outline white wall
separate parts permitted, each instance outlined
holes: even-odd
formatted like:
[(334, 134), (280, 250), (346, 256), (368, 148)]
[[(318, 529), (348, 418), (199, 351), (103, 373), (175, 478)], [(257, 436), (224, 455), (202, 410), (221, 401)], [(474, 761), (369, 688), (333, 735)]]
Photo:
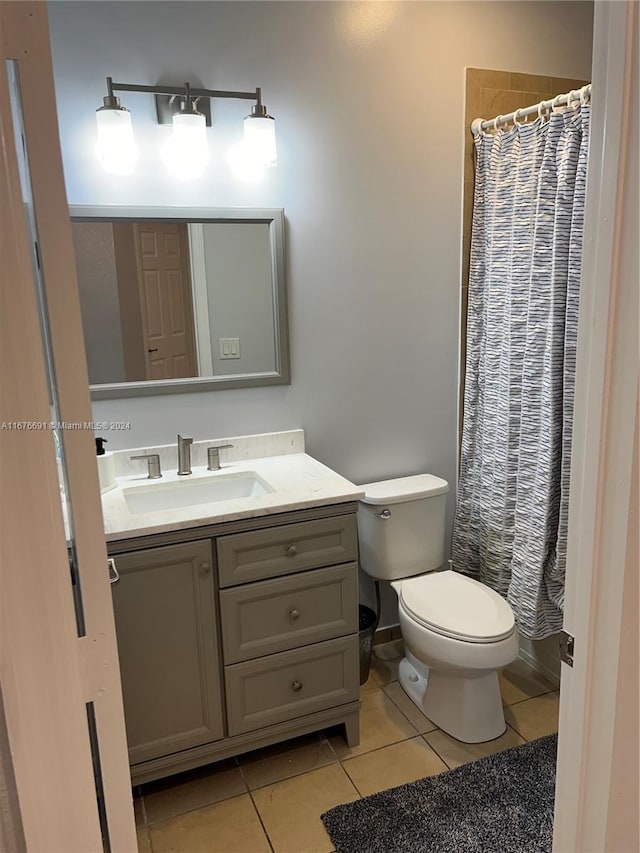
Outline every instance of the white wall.
[[(189, 204), (221, 206), (284, 207), (286, 216), (292, 375), (291, 386), (100, 402), (93, 406), (97, 420), (131, 420), (132, 432), (110, 434), (111, 448), (171, 441), (178, 431), (198, 439), (303, 426), (309, 452), (356, 482), (427, 471), (455, 482), (458, 333), (463, 157), (464, 68), (468, 66), (589, 79), (591, 66), (592, 4), (579, 2), (52, 2), (49, 8), (62, 143), (69, 201), (76, 204)], [(145, 157), (133, 178), (116, 179), (102, 175), (93, 158), (94, 111), (101, 103), (107, 74), (118, 80), (143, 83), (191, 81), (208, 87), (249, 90), (262, 85), (265, 103), (278, 122), (278, 165), (261, 185), (242, 185), (231, 177), (224, 163), (224, 149), (240, 135), (245, 102), (214, 101), (213, 169), (193, 186), (166, 179), (158, 155)], [(139, 139), (145, 143), (162, 133), (153, 123), (153, 99), (145, 94), (122, 99), (132, 109)], [(452, 518), (454, 490), (448, 508)]]

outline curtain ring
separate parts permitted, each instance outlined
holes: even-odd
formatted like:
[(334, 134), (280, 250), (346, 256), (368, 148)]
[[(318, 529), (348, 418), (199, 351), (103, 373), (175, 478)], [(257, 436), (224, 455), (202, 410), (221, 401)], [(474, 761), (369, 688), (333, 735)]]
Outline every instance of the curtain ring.
[(541, 101), (538, 106), (538, 117), (543, 121), (544, 121), (544, 117), (545, 101)]
[(522, 109), (518, 108), (514, 111), (513, 117), (514, 125), (518, 127), (522, 125), (521, 124), (518, 120), (518, 116)]
[(589, 101), (588, 86), (586, 85), (580, 89), (580, 102), (581, 106), (587, 105)]
[(498, 125), (502, 117), (503, 116), (499, 115), (494, 119), (493, 124), (493, 129), (496, 133), (498, 129)]

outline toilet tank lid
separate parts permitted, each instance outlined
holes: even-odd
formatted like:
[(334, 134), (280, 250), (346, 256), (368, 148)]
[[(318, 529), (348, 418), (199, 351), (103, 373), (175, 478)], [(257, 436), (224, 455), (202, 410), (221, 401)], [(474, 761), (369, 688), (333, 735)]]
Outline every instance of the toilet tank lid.
[(446, 480), (430, 474), (421, 474), (365, 484), (359, 486), (366, 493), (361, 499), (363, 503), (374, 505), (390, 504), (421, 499), (447, 493), (450, 487)]

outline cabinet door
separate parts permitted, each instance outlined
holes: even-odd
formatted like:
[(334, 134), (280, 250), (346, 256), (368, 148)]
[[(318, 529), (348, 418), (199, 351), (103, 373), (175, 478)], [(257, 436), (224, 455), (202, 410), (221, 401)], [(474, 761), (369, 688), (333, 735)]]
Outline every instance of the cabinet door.
[(120, 579), (112, 585), (130, 763), (134, 764), (223, 738), (223, 726), (211, 546), (209, 540), (162, 547), (118, 555), (115, 562)]

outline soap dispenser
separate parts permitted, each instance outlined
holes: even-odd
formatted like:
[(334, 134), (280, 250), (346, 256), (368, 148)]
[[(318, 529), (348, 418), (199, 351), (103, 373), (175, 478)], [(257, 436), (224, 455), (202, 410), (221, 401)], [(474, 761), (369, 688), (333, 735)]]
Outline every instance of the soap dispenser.
[(100, 489), (101, 495), (117, 486), (115, 475), (114, 454), (105, 450), (104, 445), (109, 442), (101, 437), (96, 437), (95, 442), (99, 477)]

